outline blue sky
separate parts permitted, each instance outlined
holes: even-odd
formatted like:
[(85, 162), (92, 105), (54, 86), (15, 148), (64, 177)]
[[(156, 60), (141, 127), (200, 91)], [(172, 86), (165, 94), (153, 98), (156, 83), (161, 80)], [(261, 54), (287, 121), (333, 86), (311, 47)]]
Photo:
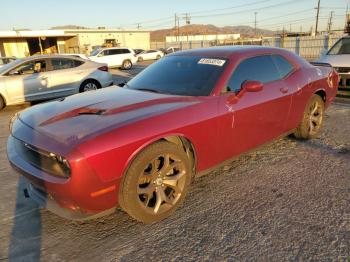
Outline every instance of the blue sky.
[[(1, 13), (0, 20), (0, 30), (20, 29), (24, 28), (35, 29), (46, 29), (54, 26), (71, 24), (90, 27), (104, 26), (111, 28), (123, 27), (128, 28), (136, 28), (138, 22), (143, 29), (169, 28), (173, 26), (175, 12), (183, 17), (185, 12), (190, 14), (192, 24), (213, 24), (218, 26), (235, 25), (254, 25), (254, 12), (257, 12), (257, 24), (259, 28), (275, 30), (282, 30), (283, 26), (287, 29), (308, 31), (315, 24), (315, 20), (317, 0), (209, 0), (177, 0), (167, 1), (155, 0), (151, 1), (139, 0), (126, 1), (112, 0), (105, 0), (101, 1), (91, 0), (21, 0), (15, 1), (3, 0), (0, 6)], [(342, 29), (344, 25), (346, 6), (349, 0), (321, 0), (320, 25), (321, 30), (325, 29), (331, 11), (334, 11), (333, 28)], [(185, 23), (184, 19), (181, 19), (181, 25)]]

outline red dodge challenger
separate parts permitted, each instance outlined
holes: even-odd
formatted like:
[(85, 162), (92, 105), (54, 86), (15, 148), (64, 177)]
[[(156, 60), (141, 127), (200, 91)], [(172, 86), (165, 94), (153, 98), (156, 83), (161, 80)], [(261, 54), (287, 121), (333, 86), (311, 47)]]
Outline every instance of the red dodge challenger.
[(24, 193), (42, 206), (63, 217), (78, 220), (92, 218), (113, 212), (118, 205), (132, 217), (145, 223), (153, 223), (168, 217), (183, 202), (195, 173), (207, 171), (223, 162), (276, 138), (293, 133), (297, 138), (308, 139), (317, 135), (324, 119), (324, 112), (336, 95), (339, 75), (328, 65), (314, 66), (289, 51), (274, 48), (242, 46), (201, 49), (178, 52), (165, 57), (150, 66), (122, 87), (113, 87), (81, 94), (31, 107), (14, 116), (10, 124), (11, 133), (7, 146), (8, 158), (14, 168), (25, 177), (28, 183)]

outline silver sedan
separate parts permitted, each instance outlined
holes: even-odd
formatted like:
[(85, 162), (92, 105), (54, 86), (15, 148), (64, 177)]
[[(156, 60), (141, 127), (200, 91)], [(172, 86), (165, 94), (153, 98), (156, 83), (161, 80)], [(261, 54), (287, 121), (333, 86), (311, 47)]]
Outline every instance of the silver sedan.
[(106, 64), (102, 64), (70, 56), (54, 55), (40, 55), (16, 60), (0, 68), (0, 109), (7, 105), (19, 104), (25, 102), (29, 102), (37, 100), (44, 100), (66, 96), (80, 92), (95, 90), (104, 87), (109, 86), (113, 84), (112, 75), (108, 72), (108, 68)]

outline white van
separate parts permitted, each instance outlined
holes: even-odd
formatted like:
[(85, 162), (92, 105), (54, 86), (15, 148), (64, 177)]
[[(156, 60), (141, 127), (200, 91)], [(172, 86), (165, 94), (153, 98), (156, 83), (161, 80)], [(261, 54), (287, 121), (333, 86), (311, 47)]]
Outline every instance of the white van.
[(118, 67), (126, 70), (131, 69), (133, 65), (137, 63), (137, 57), (133, 50), (129, 48), (114, 47), (112, 48), (104, 48), (98, 49), (92, 52), (90, 57), (89, 58), (90, 60), (101, 63), (104, 63), (108, 65), (108, 67)]

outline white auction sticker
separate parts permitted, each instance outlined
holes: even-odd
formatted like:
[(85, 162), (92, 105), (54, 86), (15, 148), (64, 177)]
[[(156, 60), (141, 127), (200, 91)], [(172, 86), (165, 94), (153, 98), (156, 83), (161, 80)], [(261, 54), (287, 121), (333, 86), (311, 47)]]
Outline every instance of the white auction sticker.
[(225, 63), (227, 61), (219, 59), (217, 59), (203, 58), (199, 60), (198, 63), (199, 64), (213, 65), (222, 67)]

